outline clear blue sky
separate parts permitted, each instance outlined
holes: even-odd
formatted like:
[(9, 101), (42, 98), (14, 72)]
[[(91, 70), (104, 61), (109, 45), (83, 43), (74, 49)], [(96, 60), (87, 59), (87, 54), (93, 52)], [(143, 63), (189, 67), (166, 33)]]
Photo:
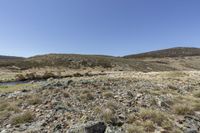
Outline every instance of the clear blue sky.
[(0, 55), (33, 56), (31, 55), (50, 53), (70, 53), (91, 54), (124, 55), (159, 49), (179, 46), (200, 47), (200, 0), (0, 0)]

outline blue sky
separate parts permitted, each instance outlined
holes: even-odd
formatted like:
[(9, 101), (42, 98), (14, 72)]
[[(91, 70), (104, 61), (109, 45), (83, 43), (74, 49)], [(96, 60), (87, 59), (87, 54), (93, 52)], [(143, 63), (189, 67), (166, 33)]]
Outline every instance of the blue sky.
[(99, 54), (120, 56), (130, 54), (159, 49), (179, 46), (196, 47), (200, 47), (200, 0), (0, 0), (0, 55), (30, 56), (38, 54), (53, 53), (68, 53), (91, 54)]

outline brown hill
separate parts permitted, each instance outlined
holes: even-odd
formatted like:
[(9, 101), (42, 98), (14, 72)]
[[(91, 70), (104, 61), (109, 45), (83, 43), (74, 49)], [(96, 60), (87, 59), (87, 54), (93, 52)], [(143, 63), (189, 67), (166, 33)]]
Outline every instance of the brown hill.
[(125, 58), (157, 58), (172, 57), (179, 57), (194, 56), (200, 56), (200, 48), (196, 48), (184, 47), (175, 47), (177, 48), (172, 48), (160, 50), (154, 51), (144, 53), (129, 55), (123, 57)]
[[(173, 49), (168, 49), (150, 52), (142, 54), (126, 56), (124, 57), (126, 58), (101, 55), (90, 55), (68, 54), (54, 54), (40, 55), (28, 58), (21, 58), (13, 60), (6, 60), (0, 59), (0, 67), (5, 67), (16, 66), (16, 67), (21, 69), (40, 68), (47, 66), (54, 67), (63, 67), (72, 69), (89, 68), (99, 68), (108, 69), (119, 70), (128, 71), (126, 70), (135, 71), (146, 71), (144, 72), (153, 71), (160, 71), (183, 70), (200, 70), (200, 49), (196, 48), (171, 48)], [(152, 58), (147, 58), (147, 57), (151, 57)], [(166, 57), (168, 58), (163, 58)]]
[(23, 57), (9, 56), (0, 55), (0, 60), (18, 60), (25, 59)]

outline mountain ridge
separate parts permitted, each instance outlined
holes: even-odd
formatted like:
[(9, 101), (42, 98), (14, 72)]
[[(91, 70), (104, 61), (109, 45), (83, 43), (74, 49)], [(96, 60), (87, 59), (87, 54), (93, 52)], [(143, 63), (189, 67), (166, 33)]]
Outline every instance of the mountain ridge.
[(200, 56), (200, 48), (190, 47), (173, 47), (175, 48), (170, 48), (158, 50), (151, 51), (137, 54), (132, 54), (124, 56), (122, 57), (127, 58), (149, 58), (147, 57), (153, 58), (157, 58), (172, 57), (178, 57), (193, 56)]

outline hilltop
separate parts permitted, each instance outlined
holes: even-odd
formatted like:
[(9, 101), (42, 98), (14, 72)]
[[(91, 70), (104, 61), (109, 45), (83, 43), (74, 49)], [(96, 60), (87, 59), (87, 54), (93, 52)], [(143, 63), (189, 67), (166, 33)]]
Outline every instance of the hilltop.
[(124, 56), (124, 58), (157, 58), (172, 57), (179, 57), (194, 56), (200, 56), (200, 48), (196, 48), (184, 47), (174, 47), (176, 48), (171, 48), (167, 49), (159, 50), (143, 53), (130, 55)]

